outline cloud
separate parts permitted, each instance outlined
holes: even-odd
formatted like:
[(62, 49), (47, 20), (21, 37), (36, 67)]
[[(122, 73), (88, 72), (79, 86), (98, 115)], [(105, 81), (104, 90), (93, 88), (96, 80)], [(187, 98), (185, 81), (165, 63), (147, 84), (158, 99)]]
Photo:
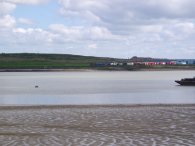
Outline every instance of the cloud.
[(5, 0), (5, 1), (16, 4), (33, 4), (34, 5), (48, 2), (50, 0)]
[(117, 39), (117, 36), (114, 36), (107, 28), (95, 26), (91, 27), (82, 27), (84, 26), (78, 27), (76, 26), (68, 27), (62, 24), (53, 24), (49, 26), (49, 27), (51, 31), (52, 32), (59, 35), (59, 37), (65, 38), (63, 39), (67, 41), (85, 40), (106, 40)]
[[(175, 54), (176, 56), (183, 55), (191, 57), (195, 55), (193, 52), (190, 56), (187, 50), (193, 50), (195, 35), (195, 0), (144, 0), (140, 1), (134, 0), (86, 0), (81, 2), (78, 0), (58, 0), (61, 6), (60, 13), (67, 19), (68, 18), (75, 21), (77, 20), (81, 22), (85, 22), (84, 25), (91, 26), (96, 26), (104, 28), (113, 36), (120, 37), (121, 44), (119, 46), (123, 52), (130, 52), (125, 54), (136, 55), (136, 54), (144, 56), (160, 56), (164, 55), (170, 57), (170, 54)], [(111, 43), (109, 42), (112, 47), (117, 45), (113, 42)], [(182, 53), (176, 51), (178, 50), (182, 51)], [(191, 48), (193, 49), (186, 49)]]
[[(31, 25), (33, 22), (26, 15), (15, 18), (11, 16), (18, 5), (24, 4), (27, 5), (36, 5), (49, 2), (49, 0), (5, 0), (0, 3), (0, 40), (2, 40), (0, 43), (16, 49), (21, 47), (38, 50), (49, 51), (53, 48), (54, 52), (104, 56), (119, 57), (128, 58), (132, 56), (148, 56), (157, 57), (182, 58), (183, 55), (186, 58), (191, 58), (195, 57), (194, 45), (195, 35), (195, 0), (144, 0), (140, 1), (136, 0), (66, 0), (51, 1), (58, 3), (59, 9), (56, 10), (63, 20), (58, 20), (52, 23), (47, 26)], [(21, 28), (24, 26), (19, 24), (25, 24), (25, 28)]]
[(50, 0), (1, 0), (0, 3), (0, 16), (3, 15), (9, 14), (15, 10), (18, 4), (29, 4), (33, 5), (45, 3), (49, 1)]
[(90, 49), (97, 49), (98, 45), (97, 47), (97, 44), (93, 43), (94, 44), (89, 44), (88, 47)]
[(105, 26), (114, 33), (125, 33), (125, 31), (131, 31), (131, 29), (135, 29), (134, 26), (141, 25), (158, 23), (160, 21), (165, 20), (169, 21), (175, 19), (191, 19), (195, 18), (195, 0), (142, 0), (141, 2), (136, 0), (111, 0), (113, 1), (107, 0), (86, 0), (82, 2), (78, 0), (59, 0), (59, 2), (62, 6), (60, 11), (63, 16), (68, 17), (72, 17), (72, 19), (79, 17), (92, 24), (101, 25)]
[(15, 40), (19, 40), (20, 43), (27, 45), (27, 44), (31, 45), (35, 45), (35, 44), (37, 45), (41, 43), (46, 44), (48, 44), (52, 42), (52, 34), (49, 32), (39, 28), (30, 28), (26, 29), (20, 28), (14, 28), (12, 31), (12, 35), (13, 37), (19, 37), (19, 38)]
[(5, 2), (0, 2), (0, 16), (3, 15), (8, 14), (13, 11), (16, 7), (16, 5), (11, 3)]
[(0, 29), (9, 28), (13, 28), (15, 26), (16, 22), (15, 18), (9, 15), (5, 15), (5, 16), (0, 17)]
[(19, 18), (17, 21), (22, 24), (31, 25), (33, 24), (32, 20), (31, 20), (24, 18)]
[(16, 9), (17, 5), (22, 4), (26, 4), (33, 5), (45, 3), (51, 1), (49, 0), (1, 0), (0, 3), (0, 16), (6, 15), (11, 13), (12, 12)]

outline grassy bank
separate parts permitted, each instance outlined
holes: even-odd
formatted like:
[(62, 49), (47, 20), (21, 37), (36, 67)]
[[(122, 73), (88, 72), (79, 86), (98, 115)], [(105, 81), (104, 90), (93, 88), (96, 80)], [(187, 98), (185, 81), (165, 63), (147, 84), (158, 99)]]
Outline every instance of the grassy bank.
[(0, 54), (0, 71), (6, 71), (23, 70), (25, 69), (40, 70), (71, 69), (85, 69), (106, 70), (127, 70), (131, 71), (136, 70), (182, 70), (190, 70), (195, 69), (195, 65), (163, 65), (147, 66), (143, 65), (127, 66), (99, 66), (99, 67), (95, 65), (96, 63), (117, 62), (127, 62), (132, 60), (123, 59), (111, 58), (102, 57), (84, 56), (77, 55), (63, 54), (42, 54), (28, 53), (10, 54), (6, 54), (2, 53), (4, 54)]
[(106, 62), (115, 61), (118, 59), (110, 58), (97, 57), (85, 56), (74, 55), (62, 54), (36, 54), (26, 53), (22, 53), (20, 54), (0, 54), (0, 69), (81, 69), (85, 68), (87, 69), (92, 67), (94, 63), (99, 62)]

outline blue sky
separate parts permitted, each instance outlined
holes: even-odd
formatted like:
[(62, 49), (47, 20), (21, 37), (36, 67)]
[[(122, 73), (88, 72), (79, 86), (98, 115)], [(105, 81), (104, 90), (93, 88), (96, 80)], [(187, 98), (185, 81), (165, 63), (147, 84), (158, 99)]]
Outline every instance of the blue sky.
[(125, 58), (136, 56), (168, 58), (188, 58), (195, 59), (195, 0), (144, 0), (140, 1), (134, 0), (53, 0), (0, 0), (0, 52), (17, 53), (21, 52), (50, 53), (77, 54), (82, 55), (103, 56)]
[[(62, 23), (66, 25), (67, 25), (66, 21), (60, 16), (58, 11), (59, 7), (59, 5), (57, 2), (53, 1), (49, 1), (48, 3), (37, 5), (18, 5), (15, 10), (12, 14), (15, 18), (26, 18), (32, 21), (35, 29), (37, 26), (38, 28), (47, 29), (49, 25), (53, 23), (53, 22), (58, 23)], [(23, 24), (18, 24), (18, 27), (26, 27), (26, 28), (28, 27)]]

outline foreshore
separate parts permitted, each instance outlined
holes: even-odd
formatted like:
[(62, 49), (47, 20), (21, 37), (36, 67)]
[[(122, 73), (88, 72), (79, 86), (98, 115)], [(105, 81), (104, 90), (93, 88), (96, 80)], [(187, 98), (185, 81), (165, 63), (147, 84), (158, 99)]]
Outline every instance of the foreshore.
[(195, 104), (183, 105), (177, 104), (179, 105), (63, 105), (59, 106), (55, 105), (51, 106), (11, 106), (0, 106), (0, 145), (4, 146), (5, 145), (43, 145), (41, 146), (52, 145), (60, 146), (67, 145), (79, 145), (99, 146), (116, 145), (118, 146), (131, 145), (194, 145), (195, 143), (195, 120)]
[(119, 108), (117, 107), (125, 108), (125, 107), (129, 108), (150, 107), (195, 107), (195, 104), (88, 104), (76, 105), (72, 104), (62, 105), (29, 105), (31, 104), (26, 105), (18, 104), (20, 105), (14, 104), (8, 105), (10, 104), (2, 105), (0, 103), (0, 110), (3, 109), (38, 109), (47, 108), (51, 109), (62, 108), (99, 108), (103, 107), (110, 108)]
[(146, 68), (148, 69), (143, 68), (130, 70), (126, 69), (100, 69), (102, 68), (96, 69), (91, 68), (87, 69), (0, 69), (0, 72), (74, 72), (72, 71), (77, 72), (84, 72), (99, 71), (184, 71), (182, 70), (190, 71), (190, 70), (194, 71), (195, 69), (195, 68), (160, 68), (162, 69), (158, 68)]

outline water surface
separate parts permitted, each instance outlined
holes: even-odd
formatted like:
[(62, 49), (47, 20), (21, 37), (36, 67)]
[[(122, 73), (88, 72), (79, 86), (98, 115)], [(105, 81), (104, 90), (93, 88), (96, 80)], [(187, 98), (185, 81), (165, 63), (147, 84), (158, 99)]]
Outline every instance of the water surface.
[[(0, 72), (0, 105), (13, 104), (24, 104), (37, 105), (44, 104), (48, 105), (59, 104), (182, 104), (190, 104), (195, 103), (195, 87), (191, 86), (185, 87), (177, 85), (174, 80), (183, 78), (187, 77), (191, 77), (195, 76), (195, 71), (155, 71), (133, 72), (102, 72), (92, 72)], [(34, 88), (37, 84), (40, 88)]]

